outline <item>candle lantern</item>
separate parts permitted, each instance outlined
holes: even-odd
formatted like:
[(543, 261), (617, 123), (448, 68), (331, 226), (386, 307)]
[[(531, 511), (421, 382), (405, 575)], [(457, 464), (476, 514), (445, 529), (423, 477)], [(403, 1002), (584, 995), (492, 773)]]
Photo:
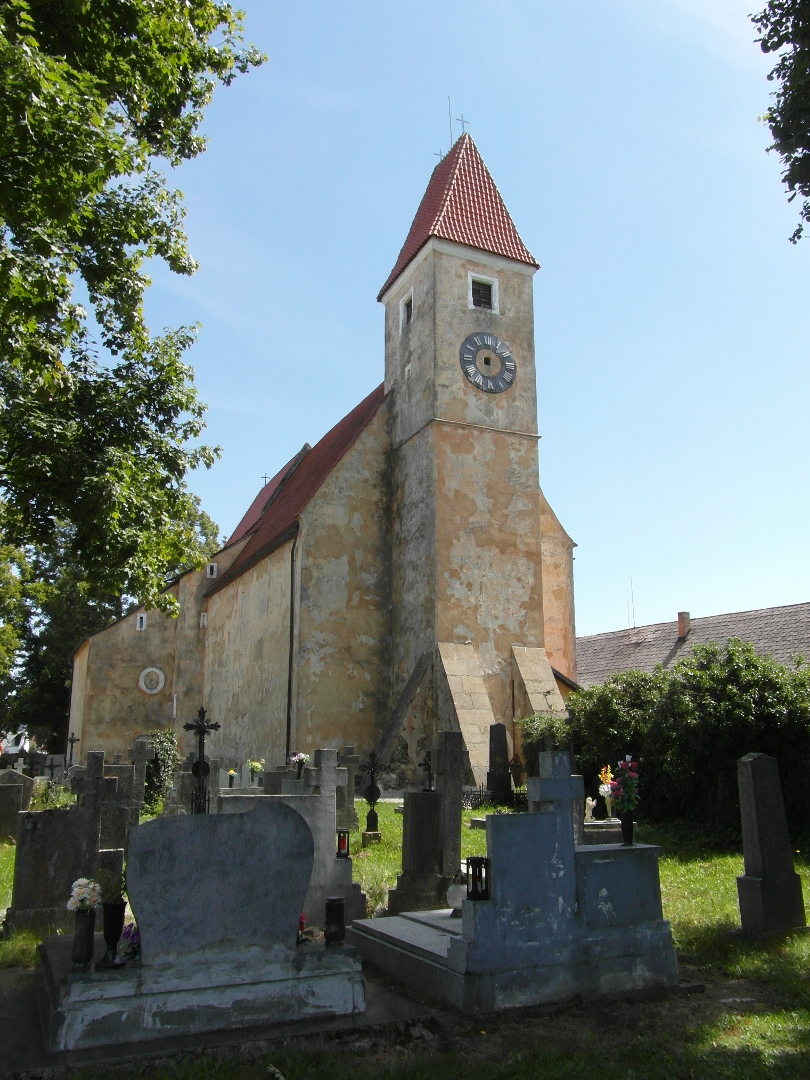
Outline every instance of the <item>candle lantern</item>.
[(345, 902), (343, 897), (331, 897), (326, 899), (324, 937), (326, 946), (342, 945), (345, 940)]
[(489, 900), (489, 859), (484, 857), (470, 856), (467, 860), (467, 898), (473, 901)]
[(349, 844), (350, 830), (346, 829), (337, 829), (337, 849), (336, 854), (338, 858), (349, 858), (350, 854)]

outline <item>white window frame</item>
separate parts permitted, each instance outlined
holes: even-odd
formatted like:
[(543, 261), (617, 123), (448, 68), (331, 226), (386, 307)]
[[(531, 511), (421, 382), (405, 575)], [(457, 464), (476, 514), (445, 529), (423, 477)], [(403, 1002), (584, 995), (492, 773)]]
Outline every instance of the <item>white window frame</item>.
[(208, 612), (200, 612), (200, 628), (206, 628), (208, 625)]
[(145, 631), (147, 623), (146, 614), (144, 613), (138, 613), (136, 616), (136, 631)]
[(215, 579), (218, 575), (218, 562), (209, 562), (206, 566), (206, 579)]
[(399, 307), (400, 315), (400, 335), (408, 324), (406, 321), (406, 304), (410, 299), (411, 305), (411, 325), (414, 320), (413, 293), (413, 287), (401, 298)]
[[(468, 274), (468, 306), (470, 310), (484, 311), (491, 310), (493, 314), (499, 314), (499, 294), (498, 279), (476, 272), (469, 271)], [(472, 287), (474, 281), (491, 285), (492, 289), (492, 309), (480, 308), (473, 304)]]

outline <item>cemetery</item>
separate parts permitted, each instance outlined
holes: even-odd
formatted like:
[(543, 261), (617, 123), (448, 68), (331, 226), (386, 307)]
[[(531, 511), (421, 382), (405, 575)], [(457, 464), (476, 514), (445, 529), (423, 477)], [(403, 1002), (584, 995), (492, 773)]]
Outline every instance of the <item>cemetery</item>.
[[(423, 766), (423, 789), (383, 793), (376, 782), (380, 761), (362, 762), (352, 746), (327, 750), (231, 783), (217, 771), (216, 797), (209, 799), (211, 772), (179, 759), (158, 807), (144, 808), (146, 773), (153, 756), (148, 739), (135, 740), (127, 763), (107, 763), (100, 751), (66, 770), (62, 784), (72, 803), (55, 809), (30, 809), (44, 783), (16, 770), (0, 770), (0, 788), (17, 790), (17, 833), (1, 850), (0, 879), (8, 899), (0, 956), (21, 1013), (29, 1011), (24, 1059), (36, 1067), (187, 1055), (190, 1049), (227, 1060), (238, 1053), (258, 1062), (276, 1042), (318, 1061), (307, 1041), (315, 1031), (332, 1032), (348, 1062), (370, 1038), (386, 1054), (415, 1037), (426, 1053), (440, 1040), (452, 1046), (474, 1017), (491, 1036), (482, 1060), (499, 1048), (513, 1061), (523, 1040), (544, 1036), (564, 1077), (570, 1049), (596, 1037), (609, 1017), (626, 1033), (658, 1023), (669, 1063), (687, 1059), (670, 1024), (702, 1026), (713, 1013), (716, 1034), (731, 1024), (755, 1028), (783, 1001), (801, 1009), (806, 949), (804, 898), (810, 875), (791, 843), (776, 759), (756, 752), (738, 759), (741, 846), (735, 855), (692, 832), (636, 823), (621, 807), (632, 798), (639, 765), (620, 759), (611, 774), (612, 819), (604, 797), (585, 796), (583, 777), (572, 774), (569, 750), (539, 750), (523, 798), (501, 774), (480, 790), (463, 786), (464, 747), (460, 732), (440, 732)], [(36, 981), (47, 1039), (18, 990), (23, 975)], [(211, 727), (202, 712), (194, 723), (206, 765), (204, 736)], [(493, 726), (490, 758), (496, 767), (502, 740)]]

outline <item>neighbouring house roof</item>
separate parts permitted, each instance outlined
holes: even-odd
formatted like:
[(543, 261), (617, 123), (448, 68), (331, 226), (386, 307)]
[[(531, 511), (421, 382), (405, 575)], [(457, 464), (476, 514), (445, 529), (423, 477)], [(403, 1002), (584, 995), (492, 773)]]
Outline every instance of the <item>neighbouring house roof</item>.
[(523, 243), (499, 192), (470, 135), (466, 133), (460, 137), (434, 170), (396, 263), (379, 293), (378, 301), (430, 238), (434, 236), (500, 255), (535, 267), (539, 265)]
[(759, 655), (769, 655), (779, 663), (790, 663), (794, 656), (801, 655), (810, 658), (810, 602), (692, 619), (687, 616), (689, 628), (685, 638), (679, 638), (679, 620), (577, 638), (576, 647), (578, 681), (584, 687), (601, 683), (610, 675), (630, 670), (653, 671), (658, 664), (668, 668), (685, 655), (698, 643), (715, 643), (724, 645), (729, 638), (735, 637), (751, 643)]
[[(229, 545), (248, 535), (247, 542), (229, 568), (206, 593), (211, 595), (238, 577), (294, 535), (297, 529), (299, 516), (340, 461), (373, 419), (384, 398), (384, 385), (380, 385), (333, 428), (313, 447), (305, 446), (260, 492), (229, 541)], [(272, 492), (267, 491), (274, 484)]]

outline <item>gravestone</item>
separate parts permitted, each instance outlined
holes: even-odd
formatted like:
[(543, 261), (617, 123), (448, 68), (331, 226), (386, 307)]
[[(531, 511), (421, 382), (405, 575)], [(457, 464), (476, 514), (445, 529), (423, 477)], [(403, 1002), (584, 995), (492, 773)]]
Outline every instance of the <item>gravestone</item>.
[(447, 892), (460, 868), (462, 789), (465, 760), (463, 736), (460, 732), (440, 732), (436, 738), (431, 759), (435, 769), (436, 791), (405, 792), (402, 852), (402, 873), (398, 876), (396, 888), (388, 892), (388, 911), (393, 914), (405, 911), (427, 910), (444, 906)]
[(123, 870), (123, 849), (99, 849), (104, 793), (114, 790), (117, 780), (104, 778), (104, 753), (89, 752), (87, 767), (72, 772), (74, 787), (81, 801), (71, 808), (22, 812), (18, 818), (12, 903), (6, 914), (6, 926), (10, 928), (31, 929), (40, 932), (50, 927), (68, 929), (73, 925), (73, 915), (65, 909), (73, 882), (79, 877), (91, 877), (97, 869)]
[(266, 770), (263, 774), (263, 791), (265, 795), (278, 795), (282, 794), (282, 787), (285, 781), (295, 781), (297, 778), (297, 768), (288, 765), (276, 767), (274, 770)]
[(486, 897), (462, 900), (462, 919), (453, 918), (450, 909), (406, 912), (400, 916), (356, 921), (346, 934), (365, 960), (422, 995), (469, 1014), (605, 994), (617, 994), (677, 984), (677, 962), (668, 922), (662, 916), (658, 861), (662, 849), (646, 845), (575, 847), (572, 803), (584, 797), (582, 777), (571, 777), (568, 754), (554, 754), (546, 769), (553, 775), (528, 779), (528, 796), (533, 813), (487, 816)]
[(340, 766), (346, 769), (346, 787), (338, 787), (336, 792), (337, 824), (338, 828), (353, 830), (359, 830), (359, 819), (355, 804), (355, 783), (360, 764), (360, 758), (354, 745), (345, 745), (338, 759)]
[(490, 725), (489, 734), (489, 767), (486, 786), (496, 804), (510, 804), (512, 797), (512, 780), (509, 768), (509, 758), (506, 725), (500, 723)]
[(539, 789), (537, 780), (546, 779), (550, 780), (568, 778), (576, 782), (570, 790), (576, 789), (577, 794), (572, 796), (572, 824), (575, 845), (582, 846), (584, 839), (584, 784), (581, 776), (570, 776), (570, 754), (566, 751), (543, 751), (538, 754), (538, 778), (527, 778), (527, 796), (530, 812), (543, 812), (535, 794)]
[(59, 1051), (141, 1041), (270, 1023), (350, 1015), (365, 1011), (365, 995), (361, 964), (351, 946), (296, 945), (298, 922), (313, 865), (314, 839), (304, 819), (278, 798), (250, 798), (253, 809), (247, 813), (156, 818), (131, 833), (127, 871), (128, 893), (141, 936), (142, 962), (113, 972), (71, 973), (64, 959), (66, 942), (50, 937), (43, 943), (42, 954), (51, 1012), (51, 1050)]
[(5, 784), (0, 787), (0, 840), (15, 839), (17, 831), (18, 815), (22, 808), (24, 790), (22, 784)]
[(24, 812), (29, 809), (32, 794), (34, 789), (35, 783), (34, 779), (24, 774), (19, 773), (12, 769), (0, 771), (0, 787), (8, 785), (22, 787), (21, 804), (21, 808)]
[(806, 925), (800, 876), (794, 871), (791, 846), (776, 758), (754, 753), (738, 759), (738, 778), (745, 874), (737, 878), (738, 895), (742, 928), (745, 933), (758, 937), (786, 932)]
[(338, 858), (336, 854), (336, 792), (345, 780), (346, 770), (337, 766), (337, 750), (323, 749), (314, 751), (313, 766), (304, 768), (305, 778), (292, 783), (305, 785), (306, 794), (287, 793), (271, 796), (262, 794), (262, 789), (220, 791), (218, 809), (220, 814), (245, 813), (269, 799), (277, 800), (296, 810), (308, 824), (314, 839), (314, 862), (303, 909), (308, 923), (322, 927), (324, 923), (326, 900), (335, 895), (345, 899), (345, 919), (347, 923), (366, 916), (366, 898), (359, 884), (352, 882), (352, 858)]

